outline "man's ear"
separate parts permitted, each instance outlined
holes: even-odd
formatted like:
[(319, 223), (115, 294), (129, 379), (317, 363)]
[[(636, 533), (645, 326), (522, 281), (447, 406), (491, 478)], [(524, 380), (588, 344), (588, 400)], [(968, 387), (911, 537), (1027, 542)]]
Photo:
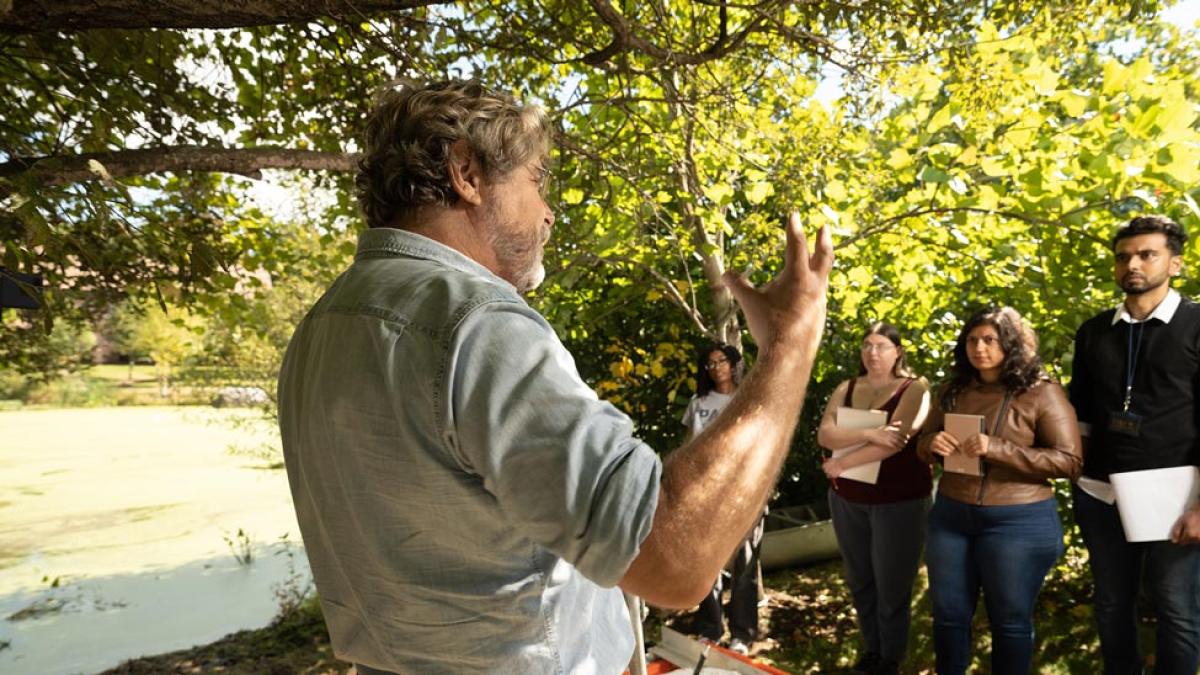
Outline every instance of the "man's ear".
[(452, 186), (459, 198), (476, 207), (482, 203), (481, 189), (483, 181), (483, 177), (480, 165), (465, 140), (460, 140), (454, 142), (449, 151), (447, 160), (448, 168), (448, 175)]
[(1183, 263), (1183, 259), (1181, 255), (1173, 255), (1170, 260), (1169, 265), (1169, 273), (1171, 277), (1178, 276), (1181, 272)]

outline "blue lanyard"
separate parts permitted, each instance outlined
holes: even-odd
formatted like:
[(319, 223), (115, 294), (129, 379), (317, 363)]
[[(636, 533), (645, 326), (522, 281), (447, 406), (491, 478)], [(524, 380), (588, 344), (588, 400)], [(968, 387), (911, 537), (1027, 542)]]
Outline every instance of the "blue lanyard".
[(1124, 403), (1124, 411), (1128, 412), (1131, 404), (1131, 400), (1134, 376), (1140, 345), (1144, 331), (1145, 321), (1137, 323), (1139, 328), (1136, 345), (1133, 338), (1134, 326), (1133, 322), (1129, 324), (1128, 343), (1127, 373)]

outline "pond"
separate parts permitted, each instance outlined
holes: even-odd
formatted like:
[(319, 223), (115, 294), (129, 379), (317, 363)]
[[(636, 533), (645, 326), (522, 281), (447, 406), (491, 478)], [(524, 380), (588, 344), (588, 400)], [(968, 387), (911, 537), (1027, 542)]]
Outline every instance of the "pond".
[(210, 642), (232, 631), (264, 626), (276, 615), (281, 601), (305, 590), (310, 580), (284, 472), (270, 465), (279, 458), (261, 450), (274, 436), (273, 428), (254, 411), (193, 408), (102, 408), (0, 411), (0, 672), (94, 673), (127, 659)]

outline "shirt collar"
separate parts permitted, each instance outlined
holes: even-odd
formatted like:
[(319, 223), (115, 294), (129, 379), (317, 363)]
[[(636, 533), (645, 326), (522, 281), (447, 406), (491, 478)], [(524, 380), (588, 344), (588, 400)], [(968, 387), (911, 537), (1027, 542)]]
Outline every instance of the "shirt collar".
[(498, 276), (482, 265), (459, 251), (427, 237), (410, 231), (394, 228), (381, 227), (366, 229), (359, 234), (355, 260), (402, 255), (438, 262), (458, 271), (485, 278), (512, 288), (511, 284)]
[[(1175, 289), (1169, 288), (1167, 294), (1164, 298), (1145, 320), (1157, 319), (1164, 323), (1169, 323), (1181, 303), (1181, 296)], [(1140, 321), (1131, 317), (1123, 301), (1117, 307), (1112, 320), (1112, 326), (1121, 321), (1132, 323), (1139, 323)]]

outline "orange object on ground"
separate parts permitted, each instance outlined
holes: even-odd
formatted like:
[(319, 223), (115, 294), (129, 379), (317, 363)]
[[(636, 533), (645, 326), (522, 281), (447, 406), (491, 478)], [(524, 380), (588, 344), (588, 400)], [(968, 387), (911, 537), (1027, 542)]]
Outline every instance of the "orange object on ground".
[[(757, 670), (770, 675), (790, 675), (789, 673), (766, 664), (760, 663), (744, 655), (739, 654), (728, 649), (714, 644), (711, 649), (718, 650), (733, 658), (751, 665)], [(657, 658), (647, 663), (647, 675), (664, 675), (679, 669), (681, 667), (661, 658)], [(624, 675), (629, 675), (629, 671), (625, 671)]]
[(655, 659), (647, 664), (647, 675), (663, 675), (678, 669), (675, 665), (663, 659)]

